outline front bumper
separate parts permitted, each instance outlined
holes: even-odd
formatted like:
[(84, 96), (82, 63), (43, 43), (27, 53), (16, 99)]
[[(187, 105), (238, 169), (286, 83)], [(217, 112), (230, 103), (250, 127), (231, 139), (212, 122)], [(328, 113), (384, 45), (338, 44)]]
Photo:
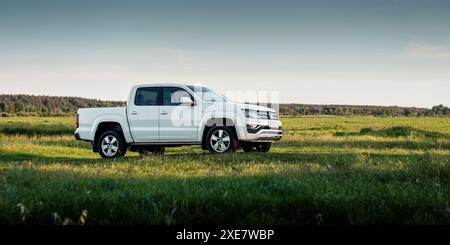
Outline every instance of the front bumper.
[(271, 142), (280, 140), (282, 137), (282, 128), (280, 120), (247, 120), (246, 125), (241, 131), (240, 140), (250, 142)]
[(270, 129), (266, 130), (262, 130), (254, 135), (256, 135), (256, 138), (250, 139), (249, 141), (265, 142), (268, 141), (277, 141), (281, 139), (282, 137), (282, 130), (280, 129)]

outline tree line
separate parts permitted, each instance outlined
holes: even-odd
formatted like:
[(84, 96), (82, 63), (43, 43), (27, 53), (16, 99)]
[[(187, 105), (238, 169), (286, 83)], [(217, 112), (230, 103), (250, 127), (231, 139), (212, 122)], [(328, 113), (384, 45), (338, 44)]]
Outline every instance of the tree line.
[[(73, 116), (79, 108), (102, 107), (109, 107), (126, 106), (126, 102), (120, 101), (107, 101), (77, 97), (49, 96), (19, 95), (5, 95), (0, 95), (0, 114), (2, 117), (17, 116)], [(280, 114), (284, 115), (301, 116), (338, 115), (348, 116), (357, 115), (386, 116), (450, 116), (450, 110), (447, 106), (441, 105), (433, 106), (431, 109), (427, 108), (388, 106), (348, 105), (320, 105), (298, 104), (278, 104)]]
[(289, 115), (305, 116), (314, 115), (338, 115), (349, 116), (353, 115), (380, 116), (450, 116), (450, 108), (441, 104), (432, 107), (431, 109), (427, 108), (410, 107), (388, 106), (353, 105), (319, 105), (297, 104), (280, 104), (279, 107), (280, 114)]
[(127, 105), (126, 103), (121, 101), (105, 101), (93, 99), (89, 99), (78, 97), (48, 96), (20, 95), (0, 95), (0, 113), (2, 117), (15, 116), (71, 116), (76, 114), (76, 112), (79, 108), (102, 107), (114, 107)]

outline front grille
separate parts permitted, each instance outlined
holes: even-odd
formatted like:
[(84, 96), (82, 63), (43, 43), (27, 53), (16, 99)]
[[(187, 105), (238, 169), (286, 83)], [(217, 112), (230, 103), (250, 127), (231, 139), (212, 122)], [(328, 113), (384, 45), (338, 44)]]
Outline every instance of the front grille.
[(259, 111), (257, 112), (258, 114), (258, 118), (261, 119), (270, 119), (270, 115), (269, 113), (271, 112), (265, 111)]
[(276, 112), (270, 112), (269, 116), (270, 114), (270, 119), (274, 119), (277, 120), (279, 119), (278, 113)]

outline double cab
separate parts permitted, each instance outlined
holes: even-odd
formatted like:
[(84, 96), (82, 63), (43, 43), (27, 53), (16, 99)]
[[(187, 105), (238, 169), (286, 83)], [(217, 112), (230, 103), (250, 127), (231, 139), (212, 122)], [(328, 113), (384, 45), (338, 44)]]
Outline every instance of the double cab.
[(276, 111), (267, 107), (232, 102), (223, 95), (203, 86), (193, 86), (175, 83), (137, 85), (131, 89), (126, 107), (98, 108), (87, 108), (79, 109), (77, 113), (77, 126), (74, 137), (78, 140), (88, 141), (92, 143), (94, 152), (98, 152), (103, 158), (112, 158), (124, 156), (128, 150), (139, 152), (142, 156), (162, 154), (166, 147), (188, 145), (201, 145), (202, 149), (208, 150), (212, 153), (222, 153), (233, 152), (240, 148), (247, 152), (253, 151), (266, 152), (270, 150), (272, 142), (280, 140), (282, 136), (282, 126)]

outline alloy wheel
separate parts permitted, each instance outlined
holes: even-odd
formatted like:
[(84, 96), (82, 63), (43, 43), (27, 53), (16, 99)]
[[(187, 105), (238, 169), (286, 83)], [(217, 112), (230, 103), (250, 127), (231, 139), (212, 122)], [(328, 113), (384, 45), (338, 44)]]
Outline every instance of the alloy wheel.
[(107, 157), (112, 157), (117, 154), (119, 147), (119, 143), (115, 136), (111, 135), (107, 135), (107, 136), (103, 138), (101, 145), (101, 149), (104, 155), (109, 156)]
[(210, 144), (213, 150), (219, 153), (221, 153), (227, 151), (230, 146), (231, 140), (229, 135), (226, 131), (222, 129), (218, 129), (212, 133), (210, 140)]

